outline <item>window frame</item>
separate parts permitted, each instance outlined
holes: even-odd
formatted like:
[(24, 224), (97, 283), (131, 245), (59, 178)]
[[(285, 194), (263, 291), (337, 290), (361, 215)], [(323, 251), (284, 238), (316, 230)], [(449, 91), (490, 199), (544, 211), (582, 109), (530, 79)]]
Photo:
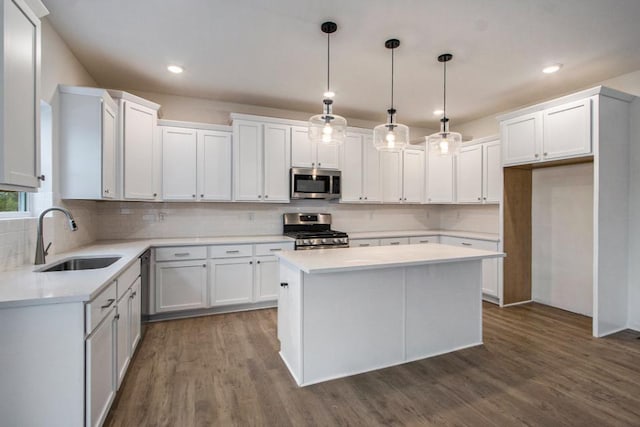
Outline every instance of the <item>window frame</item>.
[(18, 197), (19, 211), (0, 212), (0, 219), (10, 219), (27, 218), (32, 216), (32, 213), (30, 209), (30, 202), (28, 193), (24, 192), (18, 192)]

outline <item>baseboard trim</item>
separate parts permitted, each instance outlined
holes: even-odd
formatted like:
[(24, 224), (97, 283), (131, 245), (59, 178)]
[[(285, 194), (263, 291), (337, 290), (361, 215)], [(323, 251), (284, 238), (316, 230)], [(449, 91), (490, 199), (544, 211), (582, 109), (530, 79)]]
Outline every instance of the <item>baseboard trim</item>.
[(264, 301), (264, 302), (244, 304), (239, 304), (202, 309), (179, 311), (174, 312), (156, 313), (147, 317), (146, 322), (156, 322), (160, 321), (180, 319), (213, 315), (237, 312), (271, 308), (277, 307), (277, 301)]

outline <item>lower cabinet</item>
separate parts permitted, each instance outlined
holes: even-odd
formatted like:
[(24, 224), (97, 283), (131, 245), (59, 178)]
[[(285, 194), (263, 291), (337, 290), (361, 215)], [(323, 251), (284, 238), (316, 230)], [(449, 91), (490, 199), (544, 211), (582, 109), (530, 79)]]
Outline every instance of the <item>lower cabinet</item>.
[(116, 393), (116, 383), (114, 373), (117, 335), (116, 318), (116, 307), (112, 306), (100, 324), (90, 333), (85, 342), (85, 376), (86, 382), (85, 391), (86, 395), (85, 400), (86, 426), (101, 426), (110, 408)]
[(409, 238), (407, 237), (398, 237), (396, 238), (384, 238), (380, 239), (380, 246), (388, 246), (405, 245), (409, 244)]
[(118, 388), (123, 380), (129, 365), (131, 353), (130, 342), (130, 297), (129, 299), (130, 291), (123, 294), (117, 304), (115, 320), (116, 322), (117, 340), (116, 345), (116, 388)]
[(199, 260), (173, 261), (156, 262), (155, 269), (155, 291), (156, 309), (157, 313), (204, 308), (208, 306), (207, 299), (207, 263), (205, 259)]
[(279, 277), (279, 262), (277, 257), (273, 256), (262, 256), (256, 257), (255, 270), (255, 301), (269, 301), (278, 299), (280, 278)]
[(213, 259), (209, 260), (210, 272), (209, 278), (210, 298), (210, 302), (211, 306), (217, 306), (233, 304), (250, 303), (253, 299), (253, 257), (241, 257), (239, 258), (233, 258)]
[[(483, 293), (495, 297), (499, 297), (498, 293), (499, 273), (499, 258), (487, 259), (483, 260)], [(467, 247), (484, 250), (498, 251), (498, 243), (496, 242), (476, 239), (471, 239), (447, 236), (441, 236), (440, 243), (444, 244)]]
[(440, 236), (436, 235), (432, 235), (430, 236), (422, 236), (410, 237), (409, 240), (409, 244), (427, 244), (440, 243)]
[(380, 239), (350, 239), (349, 243), (350, 247), (367, 247), (380, 246)]

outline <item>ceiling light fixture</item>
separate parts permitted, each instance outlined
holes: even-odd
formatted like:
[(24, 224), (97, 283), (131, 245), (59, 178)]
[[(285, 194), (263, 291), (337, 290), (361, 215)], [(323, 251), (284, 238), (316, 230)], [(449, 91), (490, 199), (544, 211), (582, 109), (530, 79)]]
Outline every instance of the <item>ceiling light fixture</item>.
[(442, 156), (446, 156), (458, 154), (462, 138), (460, 133), (449, 131), (449, 120), (446, 115), (446, 65), (453, 57), (451, 53), (446, 53), (438, 56), (438, 61), (443, 63), (444, 68), (443, 91), (443, 106), (440, 131), (426, 137), (425, 136), (429, 152)]
[(319, 143), (327, 145), (334, 145), (343, 143), (346, 137), (346, 130), (347, 124), (346, 119), (332, 113), (333, 98), (336, 94), (330, 90), (330, 34), (337, 30), (337, 24), (333, 22), (324, 22), (321, 26), (321, 31), (327, 35), (327, 89), (324, 93), (323, 110), (322, 114), (312, 116), (308, 122), (308, 135), (310, 140)]
[(181, 66), (175, 65), (169, 65), (167, 68), (167, 70), (171, 72), (171, 73), (178, 74), (182, 73), (184, 70)]
[(562, 64), (554, 64), (543, 68), (542, 72), (546, 74), (550, 74), (554, 73), (558, 71), (562, 68)]
[(399, 39), (390, 39), (385, 42), (385, 47), (391, 50), (391, 106), (387, 111), (388, 115), (388, 119), (387, 123), (376, 126), (373, 133), (373, 142), (376, 149), (380, 151), (402, 151), (409, 143), (409, 128), (405, 125), (394, 122), (394, 116), (396, 112), (393, 101), (394, 101), (394, 51), (400, 44)]
[(441, 109), (437, 109), (433, 111), (433, 114), (437, 116), (439, 116), (443, 114), (445, 112)]

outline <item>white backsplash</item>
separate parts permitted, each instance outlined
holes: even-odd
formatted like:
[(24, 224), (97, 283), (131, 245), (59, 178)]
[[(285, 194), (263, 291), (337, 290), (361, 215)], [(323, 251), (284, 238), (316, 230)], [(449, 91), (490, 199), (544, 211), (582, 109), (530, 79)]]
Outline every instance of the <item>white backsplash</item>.
[(499, 205), (442, 205), (440, 212), (440, 229), (453, 230), (470, 231), (492, 233), (499, 233)]

